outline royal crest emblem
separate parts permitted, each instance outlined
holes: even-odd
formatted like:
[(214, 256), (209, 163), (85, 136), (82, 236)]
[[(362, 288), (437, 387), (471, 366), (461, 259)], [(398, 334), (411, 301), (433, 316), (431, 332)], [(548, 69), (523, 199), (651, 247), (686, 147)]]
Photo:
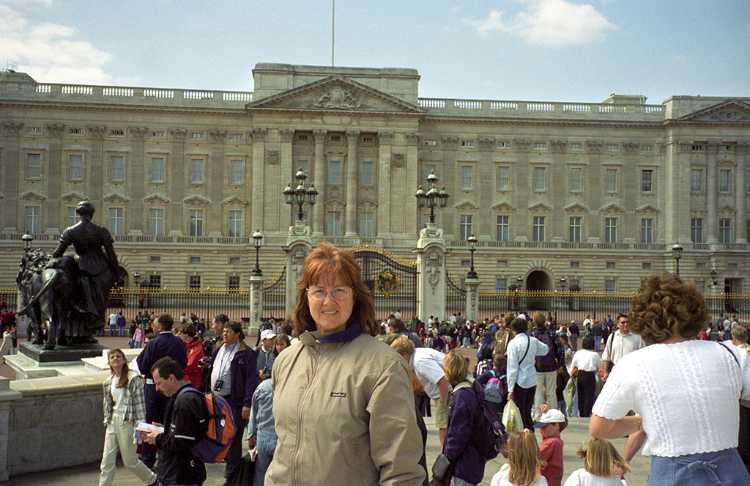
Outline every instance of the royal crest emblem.
[(398, 293), (401, 286), (400, 277), (387, 269), (381, 272), (376, 276), (374, 284), (376, 291), (380, 293), (385, 297), (389, 297)]

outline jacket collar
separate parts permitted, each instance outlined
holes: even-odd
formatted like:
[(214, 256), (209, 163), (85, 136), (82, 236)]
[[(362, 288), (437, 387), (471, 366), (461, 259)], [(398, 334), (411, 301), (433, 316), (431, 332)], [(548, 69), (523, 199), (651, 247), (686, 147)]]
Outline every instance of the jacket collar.
[(343, 330), (335, 333), (323, 335), (320, 331), (305, 331), (299, 338), (305, 346), (311, 346), (316, 344), (327, 344), (344, 343), (352, 341), (361, 334), (361, 327), (357, 322), (351, 324)]

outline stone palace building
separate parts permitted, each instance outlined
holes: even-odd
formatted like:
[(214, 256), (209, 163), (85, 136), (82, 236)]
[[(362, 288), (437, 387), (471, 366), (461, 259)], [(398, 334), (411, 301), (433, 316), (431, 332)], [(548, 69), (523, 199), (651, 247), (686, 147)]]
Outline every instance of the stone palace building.
[(250, 237), (257, 228), (265, 235), (260, 264), (268, 280), (281, 273), (286, 257), (282, 248), (296, 213), (281, 194), (300, 167), (319, 192), (315, 206), (304, 209), (315, 238), (347, 247), (368, 246), (411, 262), (418, 232), (428, 218), (413, 194), (432, 171), (450, 196), (446, 208), (437, 210), (437, 223), (446, 231), (448, 272), (456, 282), (463, 280), (469, 261), (468, 235), (477, 235), (476, 267), (484, 293), (508, 288), (551, 289), (576, 285), (585, 290), (635, 290), (646, 274), (674, 270), (672, 245), (682, 245), (681, 273), (707, 289), (741, 291), (750, 267), (748, 197), (750, 190), (750, 98), (675, 96), (653, 106), (642, 96), (612, 94), (600, 103), (421, 98), (418, 93), (420, 75), (416, 70), (305, 66), (260, 63), (253, 70), (254, 92), (38, 83), (24, 72), (0, 72), (0, 287), (12, 287), (22, 247), (21, 234), (34, 234), (36, 245), (52, 249), (61, 230), (75, 222), (74, 205), (89, 198), (98, 209), (94, 220), (109, 227), (122, 263), (131, 280), (136, 273), (150, 286), (166, 288), (245, 288), (256, 258)]

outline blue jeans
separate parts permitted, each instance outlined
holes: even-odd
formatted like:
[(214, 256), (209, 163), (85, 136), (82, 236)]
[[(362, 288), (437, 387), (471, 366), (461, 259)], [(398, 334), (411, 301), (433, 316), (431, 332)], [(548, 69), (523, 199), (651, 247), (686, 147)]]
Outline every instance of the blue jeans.
[(273, 458), (273, 450), (269, 453), (267, 452), (258, 450), (258, 453), (256, 458), (254, 471), (253, 486), (264, 486), (264, 481), (267, 470), (268, 469)]
[(675, 457), (664, 457), (652, 456), (648, 486), (677, 486), (681, 485), (700, 486), (738, 486), (750, 484), (750, 475), (742, 462), (736, 449), (732, 448), (716, 452), (694, 454)]

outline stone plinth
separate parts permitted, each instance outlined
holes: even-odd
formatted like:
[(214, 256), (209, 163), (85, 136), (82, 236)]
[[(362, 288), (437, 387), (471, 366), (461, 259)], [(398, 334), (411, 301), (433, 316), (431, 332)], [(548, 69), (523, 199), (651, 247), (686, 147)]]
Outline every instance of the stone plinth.
[(77, 363), (84, 358), (91, 358), (101, 356), (105, 348), (98, 343), (87, 345), (84, 347), (78, 347), (58, 346), (52, 350), (46, 350), (41, 346), (26, 342), (21, 344), (19, 348), (19, 352), (40, 363), (62, 363), (73, 362)]

